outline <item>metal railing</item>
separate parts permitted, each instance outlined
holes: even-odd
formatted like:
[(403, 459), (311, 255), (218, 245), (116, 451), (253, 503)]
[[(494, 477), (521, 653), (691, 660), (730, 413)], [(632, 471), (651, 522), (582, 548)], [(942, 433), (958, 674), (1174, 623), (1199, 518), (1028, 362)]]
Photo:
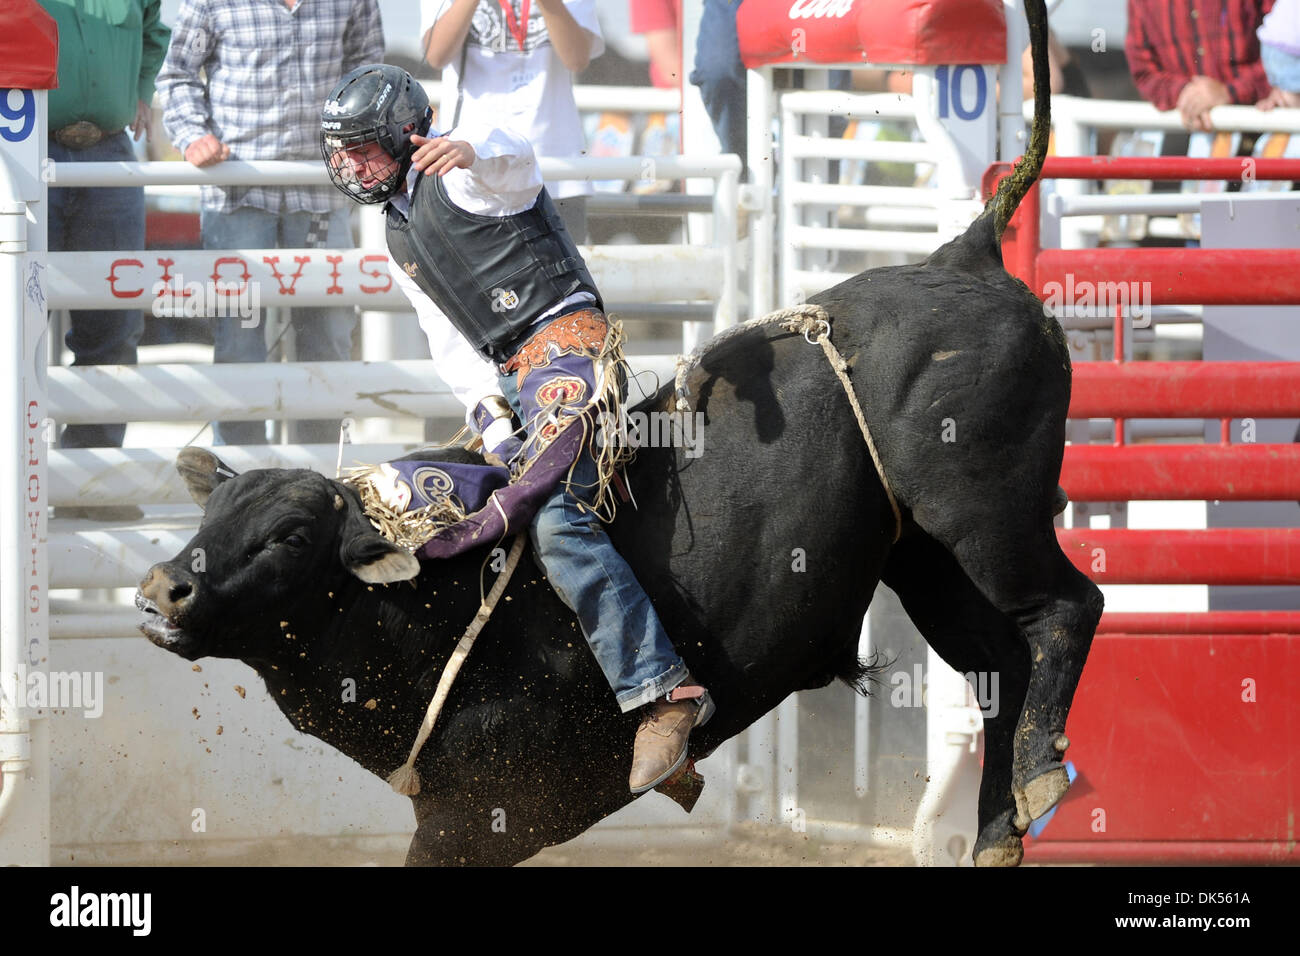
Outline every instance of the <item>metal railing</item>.
[[(259, 420), (276, 417), (317, 418), (459, 417), (462, 411), (426, 360), (359, 363), (93, 366), (49, 369), (50, 413), (57, 422)], [(261, 307), (324, 304), (409, 312), (407, 298), (391, 286), (385, 249), (70, 252), (49, 254), (50, 308), (138, 308), (180, 277), (205, 281), (223, 269), (257, 274)], [(633, 307), (715, 332), (734, 321), (738, 310), (738, 258), (736, 238), (738, 158), (724, 156), (541, 160), (544, 177), (640, 180), (648, 171), (658, 179), (709, 178), (716, 184), (709, 203), (715, 236), (710, 245), (624, 245), (584, 247), (584, 253), (611, 312)], [(53, 588), (128, 587), (147, 566), (173, 555), (190, 535), (195, 519), (163, 519), (138, 527), (56, 521), (49, 538)], [(51, 456), (51, 504), (172, 504), (185, 502), (173, 477), (174, 449), (55, 450)], [(54, 172), (54, 185), (88, 187), (129, 184), (211, 185), (328, 183), (322, 164), (309, 162), (229, 162), (202, 170), (181, 162), (60, 164)], [(53, 636), (121, 636), (134, 632), (134, 614), (115, 620), (62, 613), (53, 620)], [(286, 458), (286, 448), (225, 449), (232, 463), (261, 468)], [(671, 377), (675, 354), (629, 354), (634, 373), (651, 372), (662, 382)], [(310, 445), (290, 454), (295, 467), (334, 468), (336, 448)], [(401, 452), (400, 445), (350, 445), (347, 460), (383, 460)]]
[[(1060, 95), (1051, 97), (1055, 150), (1057, 156), (1093, 156), (1096, 152), (1096, 133), (1103, 130), (1130, 131), (1187, 132), (1177, 110), (1161, 111), (1147, 102), (1106, 100)], [(1155, 201), (1144, 207), (1134, 208), (1134, 196), (1093, 196), (1094, 187), (1091, 181), (1073, 180), (1056, 183), (1056, 198), (1048, 200), (1047, 210), (1069, 220), (1060, 222), (1059, 247), (1064, 248), (1084, 248), (1094, 244), (1102, 226), (1098, 216), (1145, 212), (1156, 216), (1195, 212), (1200, 208), (1198, 195), (1145, 197)], [(1300, 133), (1300, 109), (1277, 109), (1265, 112), (1250, 106), (1228, 105), (1214, 108), (1209, 115), (1215, 132), (1242, 133), (1251, 132)], [(1023, 105), (1026, 120), (1032, 115), (1032, 99)], [(1153, 226), (1152, 233), (1171, 233)]]

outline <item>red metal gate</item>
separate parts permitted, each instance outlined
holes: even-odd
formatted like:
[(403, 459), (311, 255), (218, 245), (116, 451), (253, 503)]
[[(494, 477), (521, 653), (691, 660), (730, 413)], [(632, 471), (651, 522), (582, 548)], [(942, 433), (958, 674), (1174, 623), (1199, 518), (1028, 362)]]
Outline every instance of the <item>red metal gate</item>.
[[(1104, 614), (1066, 728), (1079, 778), (1038, 840), (1026, 840), (1028, 861), (1300, 861), (1295, 838), (1300, 778), (1300, 611)], [(1232, 417), (1300, 418), (1300, 362), (1123, 362), (1123, 313), (1116, 311), (1115, 361), (1075, 363), (1071, 418), (1115, 418), (1115, 445), (1068, 445), (1061, 482), (1073, 501), (1192, 500), (1300, 500), (1300, 445), (1232, 444), (1228, 426)], [(1107, 249), (1042, 250), (1038, 186), (1033, 187), (1003, 237), (1006, 266), (1044, 299), (1051, 284), (1150, 282), (1151, 304), (1300, 304), (1300, 250)], [(1300, 530), (1279, 528), (1178, 531), (1070, 528), (1057, 532), (1067, 555), (1098, 584), (1300, 585)], [(1051, 158), (1046, 161), (1042, 178), (1174, 180), (1242, 178), (1243, 160)], [(1140, 417), (1221, 418), (1220, 444), (1126, 446), (1122, 421)], [(1250, 160), (1256, 180), (1300, 180), (1300, 161)], [(988, 193), (1011, 167), (998, 163), (985, 178)]]

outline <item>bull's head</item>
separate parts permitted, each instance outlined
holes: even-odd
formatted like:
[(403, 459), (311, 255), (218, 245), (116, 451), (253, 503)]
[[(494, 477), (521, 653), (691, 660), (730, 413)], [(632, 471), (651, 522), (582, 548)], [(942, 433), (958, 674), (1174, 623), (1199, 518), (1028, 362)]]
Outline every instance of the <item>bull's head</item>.
[(152, 567), (141, 582), (135, 603), (147, 616), (140, 630), (155, 644), (191, 660), (204, 656), (235, 657), (249, 650), (242, 639), (272, 626), (303, 600), (322, 602), (330, 583), (351, 575), (369, 584), (385, 584), (412, 579), (420, 572), (418, 560), (377, 533), (363, 512), (357, 494), (347, 486), (307, 470), (265, 469), (239, 475), (208, 451), (186, 447), (178, 455), (177, 468), (204, 515), (198, 533), (175, 558)]

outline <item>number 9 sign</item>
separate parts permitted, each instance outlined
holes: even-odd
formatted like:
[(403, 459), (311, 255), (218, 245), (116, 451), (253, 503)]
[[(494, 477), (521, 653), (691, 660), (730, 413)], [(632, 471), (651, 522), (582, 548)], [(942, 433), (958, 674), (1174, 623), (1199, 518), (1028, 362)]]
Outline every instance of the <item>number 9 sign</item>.
[[(28, 138), (34, 128), (36, 120), (36, 106), (34, 94), (31, 90), (6, 88), (0, 90), (0, 138), (9, 142), (21, 142)], [(17, 94), (18, 106), (13, 105), (14, 94)]]

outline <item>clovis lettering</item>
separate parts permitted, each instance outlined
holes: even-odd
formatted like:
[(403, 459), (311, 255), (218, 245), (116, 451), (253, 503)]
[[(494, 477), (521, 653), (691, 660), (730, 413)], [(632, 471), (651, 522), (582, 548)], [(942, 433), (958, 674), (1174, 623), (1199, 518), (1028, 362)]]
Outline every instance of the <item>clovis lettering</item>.
[(121, 300), (160, 295), (183, 299), (189, 294), (184, 286), (174, 280), (180, 275), (201, 276), (233, 294), (244, 292), (247, 283), (258, 284), (266, 295), (292, 296), (296, 294), (345, 295), (345, 285), (365, 295), (382, 295), (394, 290), (386, 255), (356, 251), (339, 253), (291, 250), (246, 256), (227, 253), (173, 253), (144, 260), (126, 257), (113, 259), (105, 277), (112, 296)]

